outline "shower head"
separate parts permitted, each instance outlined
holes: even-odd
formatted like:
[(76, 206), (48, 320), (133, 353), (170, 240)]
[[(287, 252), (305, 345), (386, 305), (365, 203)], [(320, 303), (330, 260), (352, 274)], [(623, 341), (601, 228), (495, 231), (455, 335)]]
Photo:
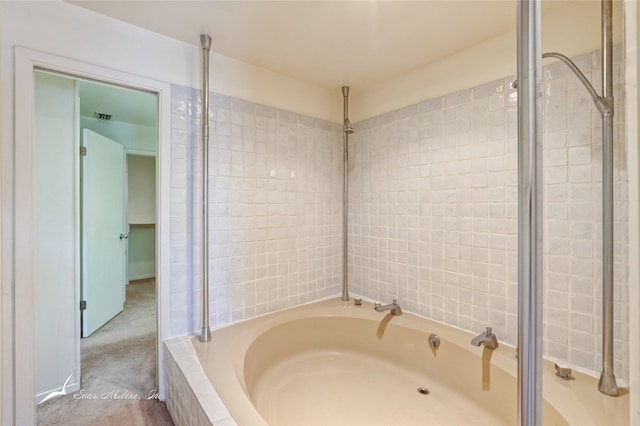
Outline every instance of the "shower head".
[(344, 133), (347, 134), (353, 134), (354, 132), (354, 130), (348, 118), (345, 118), (344, 123)]

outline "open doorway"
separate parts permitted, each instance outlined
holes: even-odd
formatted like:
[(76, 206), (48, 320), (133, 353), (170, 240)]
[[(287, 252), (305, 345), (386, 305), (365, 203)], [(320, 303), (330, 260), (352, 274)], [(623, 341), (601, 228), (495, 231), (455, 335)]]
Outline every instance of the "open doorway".
[[(36, 225), (35, 240), (35, 313), (36, 404), (57, 391), (60, 397), (37, 405), (37, 423), (93, 423), (104, 418), (110, 407), (130, 417), (132, 413), (117, 406), (134, 399), (143, 402), (156, 390), (157, 307), (155, 230), (156, 222), (156, 157), (158, 134), (158, 97), (154, 94), (38, 71), (35, 75), (35, 110), (34, 121)], [(106, 405), (98, 410), (88, 410), (86, 399), (103, 401)], [(52, 281), (64, 282), (62, 291)]]

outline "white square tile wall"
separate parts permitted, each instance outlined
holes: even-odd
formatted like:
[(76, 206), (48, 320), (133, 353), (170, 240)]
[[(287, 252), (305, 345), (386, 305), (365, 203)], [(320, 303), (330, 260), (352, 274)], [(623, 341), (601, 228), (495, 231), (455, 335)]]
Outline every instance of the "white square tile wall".
[[(517, 329), (517, 95), (508, 78), (430, 100), (357, 123), (355, 132), (350, 138), (349, 199), (349, 282), (351, 292), (386, 303), (395, 297), (408, 310), (479, 334), (489, 324), (500, 339), (515, 346)], [(545, 356), (598, 374), (601, 369), (601, 158), (601, 119), (585, 89), (562, 63), (545, 67), (544, 94), (544, 178)], [(620, 45), (615, 48), (615, 253), (615, 373), (622, 382), (628, 381), (628, 281), (627, 172)], [(574, 59), (600, 92), (598, 51)]]
[[(395, 297), (411, 311), (476, 333), (491, 325), (501, 340), (515, 345), (517, 325), (517, 198), (516, 93), (509, 78), (430, 100), (360, 122), (350, 140), (349, 262), (350, 292), (385, 302)], [(341, 126), (292, 113), (213, 94), (210, 113), (211, 127), (210, 179), (211, 325), (220, 325), (340, 293), (342, 145)], [(578, 80), (560, 63), (545, 68), (544, 192), (545, 272), (545, 356), (594, 373), (600, 371), (601, 311), (601, 127), (599, 115)], [(171, 251), (172, 265), (171, 304), (172, 335), (198, 331), (200, 310), (199, 270), (200, 134), (198, 90), (173, 86)], [(622, 82), (621, 48), (615, 48), (616, 129), (615, 136), (615, 373), (621, 382), (628, 379), (627, 175)], [(599, 54), (595, 52), (574, 59), (599, 91)]]
[[(340, 293), (341, 273), (342, 140), (341, 126), (324, 121), (220, 95), (212, 95), (210, 109), (209, 207), (210, 225), (210, 319), (214, 327)], [(200, 326), (200, 269), (201, 143), (199, 113), (199, 90), (172, 85), (173, 132), (172, 136), (171, 285), (171, 333), (177, 335), (198, 331)]]

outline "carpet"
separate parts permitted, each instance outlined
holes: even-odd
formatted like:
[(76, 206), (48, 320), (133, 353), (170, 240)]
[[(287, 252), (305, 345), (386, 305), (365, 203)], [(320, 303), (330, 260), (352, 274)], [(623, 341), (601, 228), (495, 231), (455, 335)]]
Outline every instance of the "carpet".
[(37, 425), (43, 425), (173, 425), (165, 404), (157, 399), (156, 385), (156, 335), (155, 280), (141, 280), (130, 283), (126, 288), (127, 296), (124, 310), (92, 335), (81, 340), (81, 391), (51, 400), (37, 406)]

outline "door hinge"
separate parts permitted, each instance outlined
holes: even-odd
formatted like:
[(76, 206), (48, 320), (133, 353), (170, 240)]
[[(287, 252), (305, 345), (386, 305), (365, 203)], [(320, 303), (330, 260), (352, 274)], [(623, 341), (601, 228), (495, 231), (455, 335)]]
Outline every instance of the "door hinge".
[(87, 154), (87, 148), (83, 146), (81, 146), (80, 149), (80, 155), (82, 156), (86, 156)]
[(80, 310), (86, 310), (87, 306), (87, 304), (85, 300), (81, 300), (83, 301), (80, 301)]

